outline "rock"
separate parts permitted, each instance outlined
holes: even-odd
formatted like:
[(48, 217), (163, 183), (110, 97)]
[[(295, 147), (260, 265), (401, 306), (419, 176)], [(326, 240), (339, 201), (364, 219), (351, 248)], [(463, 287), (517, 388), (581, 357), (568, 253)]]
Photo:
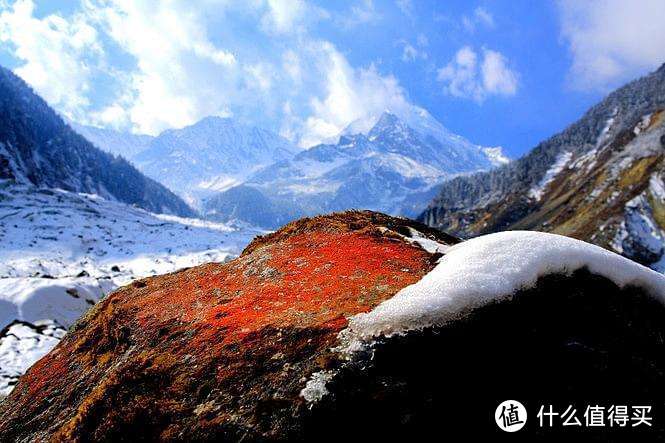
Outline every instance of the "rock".
[(367, 212), (353, 212), (296, 221), (275, 233), (255, 239), (238, 259), (224, 264), (214, 263), (154, 278), (143, 279), (114, 292), (81, 319), (54, 351), (31, 368), (2, 406), (0, 434), (15, 439), (104, 440), (140, 434), (149, 439), (210, 438), (277, 438), (285, 432), (301, 432), (298, 417), (309, 410), (299, 392), (305, 387), (299, 380), (338, 362), (330, 349), (337, 343), (337, 334), (346, 327), (348, 316), (367, 311), (405, 287), (417, 281), (434, 267), (436, 257), (400, 236), (412, 225), (442, 242), (455, 243), (456, 239), (409, 221)]
[[(490, 301), (449, 318), (448, 322), (391, 336), (380, 335), (360, 348), (350, 349), (346, 336), (349, 317), (371, 310), (431, 272), (441, 254), (428, 252), (420, 246), (438, 242), (440, 252), (459, 240), (413, 222), (370, 212), (349, 212), (296, 221), (272, 234), (255, 239), (237, 259), (223, 264), (213, 263), (141, 281), (115, 291), (81, 318), (53, 351), (34, 365), (19, 381), (13, 392), (0, 406), (0, 435), (6, 441), (114, 441), (118, 440), (205, 441), (284, 441), (427, 440), (431, 435), (501, 437), (493, 419), (494, 410), (503, 400), (516, 399), (525, 404), (530, 415), (524, 433), (539, 432), (536, 415), (540, 404), (574, 404), (583, 411), (586, 403), (655, 404), (665, 397), (664, 307), (660, 297), (634, 286), (622, 287), (583, 268), (568, 274), (544, 275), (535, 285), (495, 302)], [(662, 435), (662, 417), (643, 433)], [(569, 436), (559, 429), (552, 432), (554, 441)], [(573, 435), (586, 436), (586, 431), (572, 430)], [(502, 262), (492, 263), (500, 274)]]

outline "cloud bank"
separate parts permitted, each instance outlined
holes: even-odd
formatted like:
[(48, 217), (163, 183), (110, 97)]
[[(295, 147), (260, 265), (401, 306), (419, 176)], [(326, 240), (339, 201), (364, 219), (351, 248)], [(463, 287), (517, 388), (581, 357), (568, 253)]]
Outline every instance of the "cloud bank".
[[(382, 74), (375, 65), (354, 67), (331, 42), (311, 36), (310, 27), (318, 21), (332, 19), (327, 12), (302, 0), (253, 0), (243, 3), (221, 0), (206, 0), (193, 7), (185, 0), (158, 2), (143, 0), (83, 0), (76, 12), (69, 15), (55, 14), (38, 17), (33, 0), (16, 0), (0, 14), (0, 41), (9, 44), (13, 56), (22, 63), (15, 71), (52, 105), (68, 118), (84, 123), (155, 134), (165, 129), (189, 125), (208, 115), (233, 116), (245, 122), (273, 128), (305, 147), (319, 142), (337, 134), (350, 122), (371, 113), (411, 106), (404, 91), (393, 76)], [(351, 11), (361, 23), (376, 17), (372, 1), (365, 1)], [(248, 28), (253, 42), (247, 43)], [(90, 91), (93, 84), (101, 90)]]
[(569, 82), (575, 88), (585, 90), (607, 91), (621, 83), (656, 68), (665, 61), (665, 3), (661, 0), (638, 0), (634, 1), (616, 0), (577, 1), (573, 0), (560, 0), (558, 4), (560, 16), (562, 38), (569, 46), (572, 57), (572, 65), (569, 75)]

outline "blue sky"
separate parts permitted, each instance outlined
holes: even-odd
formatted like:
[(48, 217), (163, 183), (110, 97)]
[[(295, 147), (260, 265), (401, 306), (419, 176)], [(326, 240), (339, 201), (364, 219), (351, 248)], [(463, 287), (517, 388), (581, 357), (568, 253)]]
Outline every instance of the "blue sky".
[(501, 145), (515, 158), (578, 118), (586, 109), (616, 87), (665, 63), (665, 2), (654, 0), (628, 1), (480, 1), (354, 0), (327, 2), (312, 0), (201, 0), (197, 1), (87, 0), (76, 1), (0, 0), (0, 63), (14, 70), (63, 115), (82, 123), (155, 134), (164, 129), (188, 125), (208, 115), (230, 116), (277, 131), (305, 147), (334, 135), (352, 120), (380, 111), (418, 106), (425, 108), (451, 130), (483, 145)]

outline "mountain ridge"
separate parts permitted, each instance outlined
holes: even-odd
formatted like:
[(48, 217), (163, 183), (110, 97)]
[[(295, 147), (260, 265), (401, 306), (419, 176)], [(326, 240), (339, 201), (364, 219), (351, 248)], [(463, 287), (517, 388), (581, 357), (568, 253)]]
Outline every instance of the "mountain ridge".
[[(526, 155), (510, 164), (489, 172), (454, 179), (442, 185), (439, 193), (418, 219), (429, 225), (467, 237), (507, 229), (533, 229), (559, 233), (593, 242), (643, 263), (659, 268), (657, 261), (662, 257), (665, 221), (660, 215), (662, 195), (658, 191), (662, 186), (664, 134), (663, 115), (665, 108), (665, 64), (659, 69), (616, 90), (590, 109), (578, 120), (559, 133), (542, 142)], [(640, 229), (631, 218), (630, 213), (641, 216)], [(655, 243), (659, 244), (655, 251), (645, 252)]]
[[(377, 210), (393, 214), (407, 215), (416, 214), (434, 194), (436, 185), (448, 177), (493, 167), (492, 160), (483, 147), (473, 145), (461, 137), (452, 137), (438, 121), (437, 126), (427, 120), (419, 126), (430, 128), (425, 132), (416, 130), (400, 117), (390, 112), (384, 112), (374, 121), (372, 128), (360, 130), (359, 125), (353, 123), (344, 130), (335, 143), (324, 143), (300, 152), (292, 158), (266, 166), (248, 178), (239, 189), (225, 191), (206, 200), (202, 209), (204, 216), (223, 221), (232, 217), (247, 217), (264, 228), (272, 228), (303, 215), (311, 215), (354, 208)], [(252, 206), (252, 195), (257, 200), (253, 206), (266, 208), (265, 212), (254, 208), (249, 215), (245, 209)], [(500, 150), (491, 151), (495, 158), (502, 158)], [(443, 134), (447, 137), (441, 141), (436, 134)]]
[(202, 197), (241, 182), (254, 171), (273, 162), (289, 158), (297, 153), (298, 149), (287, 140), (268, 130), (242, 124), (231, 119), (212, 116), (203, 119), (192, 125), (179, 129), (168, 129), (152, 139), (148, 148), (134, 156), (133, 160), (145, 174), (161, 182), (167, 187), (176, 191), (194, 206), (198, 206)]
[(41, 187), (54, 188), (99, 195), (129, 204), (133, 204), (153, 212), (190, 216), (195, 214), (181, 199), (156, 181), (146, 177), (123, 158), (101, 151), (72, 129), (20, 78), (5, 68), (0, 68), (0, 179)]

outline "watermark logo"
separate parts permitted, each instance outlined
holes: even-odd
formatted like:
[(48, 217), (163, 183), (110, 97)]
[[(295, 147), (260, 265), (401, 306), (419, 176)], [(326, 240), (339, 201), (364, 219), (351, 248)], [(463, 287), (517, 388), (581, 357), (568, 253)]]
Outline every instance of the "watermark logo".
[(527, 412), (525, 407), (519, 402), (515, 400), (506, 400), (497, 406), (495, 413), (495, 420), (498, 427), (504, 431), (509, 432), (515, 432), (523, 428), (527, 420)]

